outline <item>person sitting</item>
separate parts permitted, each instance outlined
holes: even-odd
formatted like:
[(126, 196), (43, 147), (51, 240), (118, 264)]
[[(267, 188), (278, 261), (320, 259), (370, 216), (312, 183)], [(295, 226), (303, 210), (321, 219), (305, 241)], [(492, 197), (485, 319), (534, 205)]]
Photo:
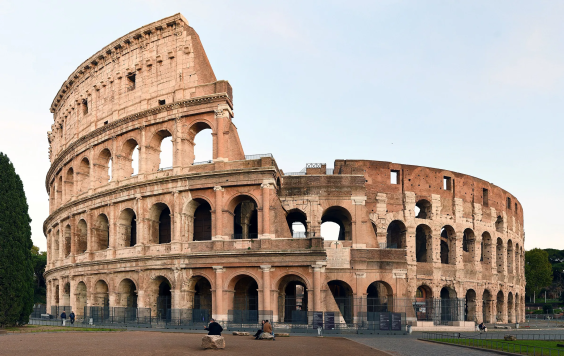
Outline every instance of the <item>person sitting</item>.
[(265, 320), (265, 322), (263, 326), (263, 332), (271, 334), (274, 337), (273, 329), (271, 323), (270, 325), (269, 320)]
[(215, 321), (215, 319), (211, 318), (208, 327), (204, 327), (205, 330), (208, 330), (208, 335), (217, 335), (221, 336), (221, 333), (223, 330), (222, 326)]
[(265, 320), (262, 320), (261, 325), (262, 323), (261, 327), (263, 327), (257, 331), (254, 336), (256, 340), (257, 339), (259, 338), (259, 337), (262, 333), (264, 328)]
[(481, 323), (480, 323), (478, 327), (479, 327), (480, 332), (485, 331), (483, 332), (487, 332), (487, 328), (483, 322)]

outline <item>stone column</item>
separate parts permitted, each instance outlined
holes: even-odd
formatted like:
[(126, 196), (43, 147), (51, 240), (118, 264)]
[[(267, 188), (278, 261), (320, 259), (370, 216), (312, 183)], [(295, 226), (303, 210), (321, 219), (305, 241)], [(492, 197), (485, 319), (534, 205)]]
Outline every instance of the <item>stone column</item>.
[(224, 127), (227, 120), (230, 120), (233, 114), (229, 105), (225, 104), (219, 104), (215, 111), (216, 127), (214, 147), (217, 154), (213, 157), (214, 161), (228, 161), (227, 155), (225, 151), (226, 144), (224, 134)]
[[(142, 126), (138, 129), (140, 129), (141, 135), (141, 139), (139, 145), (139, 166), (138, 173), (139, 179), (142, 179), (143, 175), (147, 172), (147, 151), (146, 144), (145, 131), (145, 126)], [(139, 212), (136, 213), (139, 214)]]
[(96, 178), (95, 164), (94, 159), (94, 148), (90, 146), (89, 155), (89, 161), (90, 165), (89, 170), (90, 168), (89, 175), (88, 189), (89, 193), (87, 194), (92, 194), (92, 190), (94, 187), (94, 182)]
[(485, 320), (483, 320), (483, 300), (477, 295), (476, 294), (475, 305), (475, 314), (476, 322), (478, 323), (485, 322)]
[(171, 223), (172, 224), (171, 228), (172, 232), (172, 239), (171, 237), (172, 242), (180, 242), (181, 240), (180, 227), (181, 229), (181, 216), (180, 212), (181, 212), (180, 204), (181, 200), (179, 197), (179, 192), (174, 190), (173, 195), (173, 207)]
[(314, 265), (312, 266), (313, 272), (313, 307), (314, 307), (313, 311), (322, 311), (321, 308), (321, 271), (322, 267), (318, 265)]
[(224, 188), (220, 186), (214, 186), (215, 196), (215, 236), (211, 239), (217, 240), (221, 240), (224, 238), (222, 225), (223, 219), (223, 196)]
[(225, 311), (225, 308), (223, 300), (223, 272), (226, 270), (221, 266), (213, 266), (215, 273), (215, 288), (214, 290), (215, 294), (213, 298), (213, 312), (212, 314), (215, 319), (227, 321), (227, 315)]
[(261, 265), (260, 267), (262, 271), (263, 275), (263, 310), (266, 311), (271, 311), (271, 297), (270, 274), (271, 266), (269, 265)]
[(274, 188), (270, 181), (266, 181), (261, 185), (262, 193), (262, 238), (271, 238), (270, 231), (270, 190)]

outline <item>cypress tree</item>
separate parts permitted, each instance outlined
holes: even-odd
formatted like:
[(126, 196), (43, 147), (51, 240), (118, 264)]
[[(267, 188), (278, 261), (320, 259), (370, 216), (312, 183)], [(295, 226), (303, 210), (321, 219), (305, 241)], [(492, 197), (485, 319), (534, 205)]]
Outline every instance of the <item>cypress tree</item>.
[(33, 279), (34, 273), (31, 252), (32, 245), (30, 224), (31, 220), (28, 213), (28, 206), (21, 179), (16, 173), (13, 165), (6, 155), (0, 152), (0, 326), (3, 327), (8, 325), (23, 324), (27, 323), (33, 308), (34, 283)]

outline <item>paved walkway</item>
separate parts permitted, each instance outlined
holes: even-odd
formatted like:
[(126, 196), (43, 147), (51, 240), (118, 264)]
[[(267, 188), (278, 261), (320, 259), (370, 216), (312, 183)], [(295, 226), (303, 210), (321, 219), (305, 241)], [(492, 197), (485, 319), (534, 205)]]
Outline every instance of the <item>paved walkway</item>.
[(444, 345), (417, 340), (420, 334), (415, 333), (408, 336), (383, 336), (361, 335), (356, 335), (346, 336), (350, 339), (360, 343), (389, 353), (395, 356), (457, 356), (461, 355), (468, 356), (492, 356), (493, 353), (454, 346)]

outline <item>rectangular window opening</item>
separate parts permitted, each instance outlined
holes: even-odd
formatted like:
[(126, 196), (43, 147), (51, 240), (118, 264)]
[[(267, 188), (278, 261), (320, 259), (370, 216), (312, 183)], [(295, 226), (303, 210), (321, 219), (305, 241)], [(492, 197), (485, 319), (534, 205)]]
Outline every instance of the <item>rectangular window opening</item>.
[(511, 210), (511, 198), (509, 197), (507, 197), (507, 209)]
[(515, 212), (519, 211), (518, 210), (518, 206), (517, 203), (513, 204), (515, 205)]
[(83, 113), (84, 115), (88, 114), (88, 101), (87, 99), (83, 99), (82, 102)]
[(131, 74), (127, 76), (127, 86), (128, 84), (127, 90), (130, 91), (135, 89), (136, 81), (136, 74)]
[(161, 106), (166, 104), (166, 102), (163, 98), (162, 100), (158, 100), (158, 104), (161, 105)]
[(391, 170), (390, 183), (393, 184), (399, 184), (399, 171), (397, 170)]
[(488, 206), (488, 189), (484, 188), (483, 189), (483, 206)]
[(108, 121), (106, 121), (105, 120), (104, 125), (106, 125), (110, 122)]
[(451, 177), (444, 176), (443, 179), (443, 189), (446, 190), (451, 190), (452, 188), (452, 181)]

